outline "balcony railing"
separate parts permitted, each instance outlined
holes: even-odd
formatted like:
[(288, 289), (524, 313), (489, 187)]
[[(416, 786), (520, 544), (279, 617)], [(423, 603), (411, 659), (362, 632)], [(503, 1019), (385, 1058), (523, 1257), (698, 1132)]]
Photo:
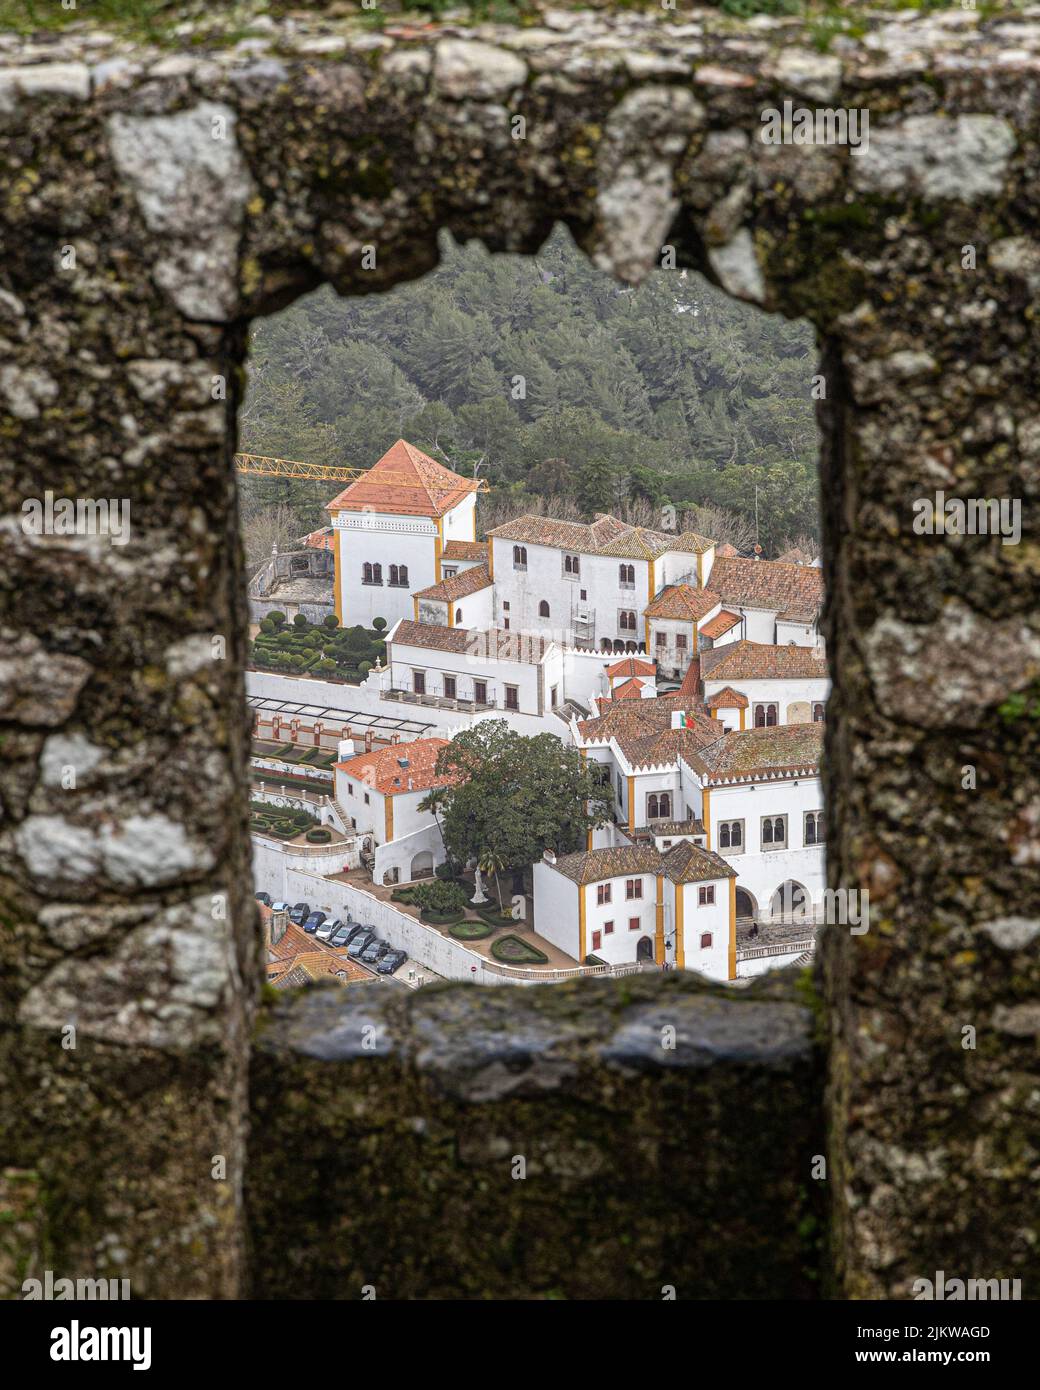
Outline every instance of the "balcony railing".
[(464, 712), (481, 711), (498, 708), (496, 699), (479, 701), (397, 689), (380, 691), (380, 698), (402, 703)]

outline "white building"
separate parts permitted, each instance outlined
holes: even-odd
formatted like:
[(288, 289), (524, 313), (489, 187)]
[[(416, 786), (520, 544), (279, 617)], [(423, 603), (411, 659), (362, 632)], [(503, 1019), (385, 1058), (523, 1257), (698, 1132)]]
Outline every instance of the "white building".
[(714, 558), (706, 579), (706, 586), (718, 596), (725, 610), (740, 617), (742, 621), (740, 636), (754, 642), (769, 644), (815, 646), (821, 642), (818, 621), (824, 593), (822, 572), (817, 566), (729, 557)]
[(534, 867), (534, 913), (537, 932), (581, 963), (590, 955), (612, 966), (641, 961), (694, 970), (712, 979), (729, 980), (737, 978), (737, 932), (734, 870), (719, 856), (684, 838), (663, 853), (652, 845), (629, 845), (596, 849), (557, 858), (548, 852)]
[(826, 662), (817, 649), (799, 645), (772, 645), (742, 640), (722, 647), (702, 652), (699, 659), (701, 681), (705, 705), (712, 711), (737, 710), (740, 716), (735, 728), (759, 727), (810, 722), (823, 722), (830, 686)]
[(435, 775), (437, 755), (449, 740), (435, 737), (396, 744), (344, 758), (334, 765), (335, 804), (346, 825), (372, 840), (375, 853), (373, 878), (376, 883), (406, 882), (431, 875), (446, 856), (440, 832), (432, 812), (419, 810), (419, 805), (432, 788), (446, 784)]
[(398, 440), (361, 478), (352, 483), (328, 504), (333, 526), (336, 613), (342, 627), (360, 624), (369, 629), (375, 617), (384, 617), (388, 626), (401, 617), (414, 617), (413, 595), (443, 581), (443, 552), (453, 541), (475, 543), (476, 482), (459, 476), (403, 440)]
[(689, 582), (700, 588), (714, 558), (714, 542), (693, 532), (663, 532), (629, 525), (602, 513), (590, 525), (535, 516), (520, 517), (489, 532), (489, 569), (495, 584), (495, 622), (507, 630), (551, 632), (566, 644), (581, 644), (607, 651), (646, 651), (649, 637), (645, 608), (663, 585)]

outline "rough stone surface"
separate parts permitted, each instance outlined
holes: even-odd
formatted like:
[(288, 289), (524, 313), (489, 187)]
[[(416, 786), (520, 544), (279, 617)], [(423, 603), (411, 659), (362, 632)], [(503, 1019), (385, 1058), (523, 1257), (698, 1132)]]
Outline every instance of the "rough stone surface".
[[(419, 991), (318, 989), (274, 1005), (262, 1028), (253, 1065), (252, 1147), (246, 1197), (255, 1260), (253, 1293), (258, 1297), (355, 1298), (370, 1284), (379, 1298), (661, 1298), (668, 1285), (681, 1298), (818, 1297), (818, 1248), (824, 1186), (809, 1175), (822, 1141), (821, 1092), (812, 1016), (789, 977), (737, 992), (675, 978), (631, 981), (625, 990), (598, 982), (521, 991), (454, 986)], [(351, 1175), (349, 1182), (328, 1182), (329, 1172)]]
[[(1034, 242), (1040, 221), (1040, 29), (1029, 16), (984, 11), (858, 16), (814, 59), (816, 34), (795, 18), (546, 12), (540, 26), (445, 23), (375, 30), (304, 6), (245, 35), (193, 32), (161, 44), (82, 25), (0, 45), (0, 1162), (36, 1184), (44, 1242), (79, 1272), (131, 1270), (137, 1294), (225, 1295), (245, 1288), (240, 1190), (248, 1034), (260, 980), (245, 819), (244, 602), (230, 458), (248, 322), (328, 280), (342, 293), (371, 293), (426, 272), (437, 260), (437, 233), (480, 238), (497, 251), (535, 252), (556, 220), (612, 272), (635, 280), (674, 246), (679, 263), (819, 330), (828, 613), (834, 691), (827, 731), (828, 835), (831, 886), (870, 891), (870, 931), (824, 943), (830, 1033), (829, 1191), (835, 1288), (862, 1297), (907, 1297), (913, 1280), (941, 1268), (1038, 1284), (1036, 953), (985, 927), (1040, 916), (1039, 555), (1040, 409)], [(573, 1055), (548, 1043), (513, 1091), (506, 1016), (486, 1036), (500, 1054), (463, 1102), (407, 1068), (386, 1090), (398, 1113), (437, 1138), (411, 1141), (364, 1095), (364, 1125), (354, 1126), (348, 1092), (322, 1081), (351, 1154), (377, 1175), (386, 1134), (399, 1178), (424, 1144), (459, 1135), (454, 1107), (523, 1106), (507, 1128), (458, 1137), (459, 1154), (498, 1153), (516, 1134), (555, 1136), (545, 1167), (579, 1166), (586, 1147), (635, 1146), (630, 1085), (670, 1097), (653, 1132), (677, 1159), (699, 1149), (734, 1089), (704, 1090), (720, 1072), (685, 1032), (689, 1062), (607, 1093), (616, 1059), (579, 1066), (600, 1111), (563, 1105)], [(560, 1210), (544, 1188), (435, 1190), (444, 1274), (414, 1273), (414, 1286), (483, 1295), (523, 1247), (524, 1278), (551, 1292), (560, 1252), (538, 1249)], [(302, 1269), (310, 1241), (348, 1287), (366, 1267), (424, 1260), (429, 1190), (395, 1192), (415, 1223), (381, 1251), (367, 1216), (345, 1211), (335, 1249), (313, 1186), (300, 1194), (302, 1227), (260, 1222), (261, 1282), (291, 1239)], [(184, 958), (150, 931), (200, 897), (227, 902), (198, 999), (181, 1000), (165, 1022), (138, 1013), (138, 980), (175, 995)], [(762, 112), (790, 97), (871, 112), (869, 151), (761, 143)], [(1023, 536), (1017, 547), (986, 535), (926, 536), (912, 531), (913, 503), (936, 493), (1022, 501)], [(55, 496), (130, 499), (130, 538), (27, 536), (22, 503)], [(598, 1251), (638, 1282), (683, 1251), (643, 1260), (567, 1198), (575, 1273), (566, 1287), (593, 1289)], [(261, 1088), (256, 1107), (271, 1124), (253, 1131), (256, 1171), (273, 1161), (267, 1133), (289, 1132), (297, 1100)], [(455, 1232), (502, 1208), (493, 1269), (452, 1254)], [(53, 783), (48, 737), (95, 747), (74, 790)], [(319, 1077), (385, 1065), (372, 1060), (282, 1061), (317, 1087)], [(90, 1023), (75, 1052), (54, 1031), (67, 996)], [(166, 865), (118, 825), (165, 826)], [(518, 1044), (545, 1038), (510, 991)], [(537, 1198), (521, 1232), (504, 1192)], [(584, 999), (563, 992), (555, 1008), (582, 1026)], [(767, 1057), (746, 1065), (746, 1091), (773, 1076)], [(637, 1057), (647, 1024), (610, 1044)], [(743, 1184), (740, 1211), (757, 1213), (755, 1181)], [(227, 1182), (209, 1171), (213, 1154), (228, 1158)], [(523, 114), (526, 137), (512, 139), (511, 114)]]

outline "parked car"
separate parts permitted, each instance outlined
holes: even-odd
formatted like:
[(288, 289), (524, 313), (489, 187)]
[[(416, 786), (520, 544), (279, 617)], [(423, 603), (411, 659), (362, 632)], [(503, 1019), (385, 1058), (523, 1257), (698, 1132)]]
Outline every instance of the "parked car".
[(390, 949), (389, 944), (376, 938), (363, 951), (360, 958), (366, 965), (376, 965), (387, 953)]
[(271, 904), (272, 912), (288, 912), (290, 909), (290, 904), (287, 902), (279, 900)]
[(348, 956), (356, 960), (361, 954), (371, 943), (375, 938), (375, 934), (370, 929), (365, 928), (350, 941), (348, 948)]
[(407, 951), (394, 949), (388, 952), (379, 962), (376, 968), (378, 974), (391, 975), (397, 971), (407, 958)]
[(260, 891), (254, 894), (256, 900), (262, 904), (270, 907), (272, 903), (271, 897), (265, 892)]
[(351, 942), (360, 933), (367, 930), (372, 930), (363, 924), (349, 919), (344, 924), (348, 930), (347, 942)]
[(305, 902), (298, 902), (292, 908), (289, 915), (292, 922), (298, 925), (302, 925), (310, 914), (309, 904)]
[(308, 915), (303, 925), (305, 932), (312, 934), (316, 934), (318, 928), (324, 924), (327, 915), (320, 911), (316, 911)]
[(317, 940), (329, 941), (334, 933), (343, 925), (340, 919), (327, 919), (323, 924), (319, 926), (315, 934)]
[(347, 945), (351, 936), (351, 929), (344, 925), (338, 928), (329, 939), (329, 944), (336, 948), (341, 948)]

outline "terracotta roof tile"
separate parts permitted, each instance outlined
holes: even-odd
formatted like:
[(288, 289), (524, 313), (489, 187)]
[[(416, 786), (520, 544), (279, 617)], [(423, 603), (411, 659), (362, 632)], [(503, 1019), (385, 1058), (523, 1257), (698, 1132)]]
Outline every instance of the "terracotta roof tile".
[(492, 582), (486, 563), (473, 567), (417, 592), (415, 597), (450, 603), (491, 586)]
[(611, 678), (638, 676), (652, 676), (656, 674), (656, 664), (648, 660), (629, 656), (622, 659), (605, 668), (605, 674)]
[(461, 477), (400, 438), (363, 476), (352, 483), (327, 505), (329, 512), (375, 510), (397, 515), (441, 516), (476, 488), (476, 483)]
[(709, 589), (696, 589), (687, 584), (668, 585), (647, 604), (645, 611), (646, 617), (695, 622), (720, 604), (720, 599), (718, 594)]
[(650, 845), (615, 846), (559, 857), (553, 867), (562, 874), (581, 886), (611, 878), (648, 873), (663, 875), (678, 883), (737, 877), (736, 872), (721, 856), (686, 841), (682, 841), (663, 853)]
[(593, 523), (580, 523), (532, 515), (518, 517), (490, 531), (489, 536), (580, 553), (646, 560), (655, 559), (667, 553), (702, 553), (712, 548), (712, 541), (693, 532), (664, 532), (630, 525), (602, 513)]
[(826, 660), (816, 654), (813, 648), (789, 645), (773, 645), (741, 640), (700, 653), (702, 679), (706, 681), (768, 679), (825, 679), (828, 673)]
[(478, 658), (536, 664), (542, 660), (552, 645), (551, 640), (537, 634), (527, 634), (492, 628), (486, 631), (459, 627), (450, 628), (434, 624), (420, 623), (410, 619), (402, 619), (396, 625), (387, 639), (388, 648), (399, 645), (470, 654)]
[(336, 770), (385, 796), (428, 790), (433, 787), (447, 785), (451, 779), (436, 776), (435, 767), (439, 752), (450, 740), (433, 737), (404, 743), (392, 744), (334, 764)]
[(777, 562), (725, 557), (715, 559), (708, 580), (711, 588), (719, 594), (724, 604), (774, 611), (792, 621), (814, 621), (822, 604), (824, 593), (821, 569)]
[(674, 882), (680, 884), (722, 878), (737, 878), (737, 871), (715, 852), (698, 846), (689, 840), (681, 840), (663, 853), (662, 865), (663, 873)]
[(816, 775), (819, 770), (822, 742), (823, 724), (805, 723), (727, 733), (715, 743), (685, 759), (691, 766), (714, 783), (739, 780), (752, 780), (770, 776)]
[(709, 709), (726, 708), (744, 709), (749, 707), (749, 701), (746, 696), (736, 691), (730, 686), (726, 686), (720, 691), (705, 697), (705, 702)]
[(714, 641), (730, 630), (741, 621), (740, 616), (724, 609), (706, 622), (699, 630), (704, 635)]
[(644, 683), (636, 677), (632, 677), (614, 688), (613, 698), (622, 700), (631, 699), (644, 699), (641, 693), (644, 687)]
[(471, 560), (486, 561), (488, 552), (488, 542), (468, 541), (450, 539), (445, 543), (442, 553), (442, 560), (449, 560), (466, 561)]

